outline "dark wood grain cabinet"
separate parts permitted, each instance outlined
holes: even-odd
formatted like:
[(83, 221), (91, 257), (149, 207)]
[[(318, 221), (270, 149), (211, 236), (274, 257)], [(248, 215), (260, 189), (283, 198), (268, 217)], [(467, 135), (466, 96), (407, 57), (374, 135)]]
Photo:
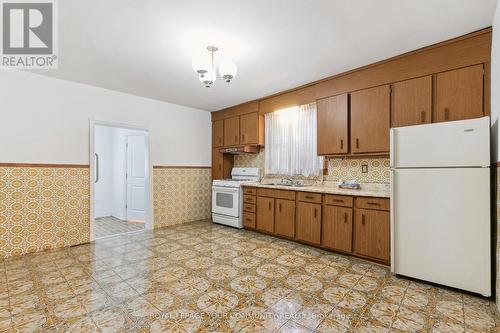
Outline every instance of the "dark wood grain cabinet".
[(308, 202), (302, 202), (298, 201), (297, 204), (296, 229), (296, 239), (305, 242), (319, 245), (321, 242), (321, 204), (317, 204)]
[(348, 140), (349, 142), (348, 131), (349, 124), (348, 119), (348, 94), (342, 94), (344, 95), (335, 96), (323, 99), (317, 101), (317, 151), (318, 155), (326, 155), (345, 154), (349, 152)]
[(432, 119), (432, 76), (423, 77), (399, 82), (392, 84), (392, 100), (391, 113), (392, 111), (391, 124), (392, 127), (398, 127), (414, 125), (431, 123)]
[(385, 211), (367, 209), (355, 208), (355, 223), (354, 252), (360, 255), (388, 262), (390, 258), (390, 221), (389, 212)]
[(224, 146), (235, 146), (240, 144), (240, 124), (239, 117), (232, 117), (223, 120), (224, 143)]
[(322, 237), (322, 245), (325, 247), (345, 252), (352, 252), (353, 225), (352, 214), (352, 208), (327, 205), (323, 205)]
[(270, 233), (274, 233), (274, 216), (275, 218), (274, 210), (275, 205), (274, 198), (264, 197), (257, 197), (257, 215), (256, 226), (257, 230), (259, 230)]
[(482, 117), (484, 115), (483, 104), (483, 87), (484, 81), (483, 64), (472, 66), (437, 74), (435, 76), (435, 109), (434, 118), (435, 122), (459, 120)]
[(274, 232), (278, 235), (290, 238), (295, 238), (295, 201), (282, 199), (275, 199), (275, 221)]
[(214, 121), (212, 124), (212, 147), (222, 147), (224, 143), (223, 140), (224, 135), (223, 128), (223, 120), (218, 120), (220, 121)]
[(358, 91), (351, 93), (351, 123), (350, 127), (351, 137), (351, 150), (353, 154), (370, 153), (389, 153), (389, 147), (390, 111), (390, 85), (385, 85), (377, 87)]

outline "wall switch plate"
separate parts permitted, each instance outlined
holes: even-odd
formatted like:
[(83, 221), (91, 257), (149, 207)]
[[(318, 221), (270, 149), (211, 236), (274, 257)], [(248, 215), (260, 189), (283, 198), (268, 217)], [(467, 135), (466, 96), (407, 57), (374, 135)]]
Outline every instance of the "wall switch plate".
[(368, 173), (368, 166), (367, 164), (363, 164), (361, 165), (362, 173)]

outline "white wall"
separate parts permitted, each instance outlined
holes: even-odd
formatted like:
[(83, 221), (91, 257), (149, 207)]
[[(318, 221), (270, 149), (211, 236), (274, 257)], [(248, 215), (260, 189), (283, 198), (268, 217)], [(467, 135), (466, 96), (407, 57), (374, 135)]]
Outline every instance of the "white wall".
[(94, 134), (95, 136), (95, 151), (99, 156), (99, 180), (95, 185), (94, 207), (95, 211), (94, 213), (95, 217), (103, 217), (112, 215), (113, 203), (113, 182), (112, 173), (114, 158), (113, 159), (114, 151), (113, 143), (114, 138), (113, 133), (113, 128), (102, 126), (96, 126)]
[(121, 93), (96, 87), (46, 77), (26, 72), (5, 70), (0, 72), (0, 163), (56, 163), (89, 164), (89, 119), (118, 122), (150, 128), (153, 165), (209, 166), (211, 157), (211, 120), (209, 112)]
[(499, 141), (500, 137), (499, 132), (500, 97), (500, 3), (497, 3), (493, 24), (491, 67), (491, 106), (492, 128), (492, 162), (498, 162), (500, 154), (500, 146)]

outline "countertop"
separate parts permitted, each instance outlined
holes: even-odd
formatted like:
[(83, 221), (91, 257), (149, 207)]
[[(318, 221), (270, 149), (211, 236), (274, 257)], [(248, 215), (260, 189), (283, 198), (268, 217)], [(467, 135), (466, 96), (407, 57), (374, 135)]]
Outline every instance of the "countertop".
[(390, 188), (389, 184), (361, 184), (361, 189), (357, 190), (344, 189), (338, 188), (337, 184), (333, 182), (324, 182), (320, 185), (302, 186), (297, 187), (293, 186), (289, 186), (269, 184), (259, 182), (243, 183), (242, 186), (264, 188), (286, 190), (305, 192), (309, 192), (331, 194), (372, 197), (390, 198)]

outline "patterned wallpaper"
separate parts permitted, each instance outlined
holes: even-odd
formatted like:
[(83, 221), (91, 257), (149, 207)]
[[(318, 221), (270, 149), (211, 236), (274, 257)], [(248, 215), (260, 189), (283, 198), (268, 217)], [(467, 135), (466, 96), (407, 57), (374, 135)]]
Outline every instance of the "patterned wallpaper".
[(192, 221), (207, 219), (211, 217), (211, 168), (155, 168), (153, 172), (153, 201), (154, 227), (157, 228)]
[[(49, 167), (0, 167), (0, 259), (50, 249), (80, 244), (89, 242), (90, 226), (89, 216), (90, 204), (89, 168)], [(169, 225), (210, 218), (211, 212), (211, 168), (171, 168), (159, 169), (155, 168), (153, 174), (153, 191), (154, 227), (158, 228)]]
[(8, 257), (32, 252), (84, 243), (89, 241), (89, 168), (6, 167), (0, 167), (0, 258)]
[[(383, 183), (388, 184), (390, 181), (389, 159), (385, 158), (350, 159), (330, 158), (328, 162), (328, 175), (323, 177), (324, 180), (333, 181), (343, 180), (348, 181), (356, 180), (361, 183)], [(249, 154), (235, 155), (234, 164), (235, 167), (259, 167), (261, 170), (261, 175), (264, 175), (264, 152), (263, 150), (258, 154)], [(362, 173), (362, 165), (366, 164), (368, 167), (368, 173)]]

